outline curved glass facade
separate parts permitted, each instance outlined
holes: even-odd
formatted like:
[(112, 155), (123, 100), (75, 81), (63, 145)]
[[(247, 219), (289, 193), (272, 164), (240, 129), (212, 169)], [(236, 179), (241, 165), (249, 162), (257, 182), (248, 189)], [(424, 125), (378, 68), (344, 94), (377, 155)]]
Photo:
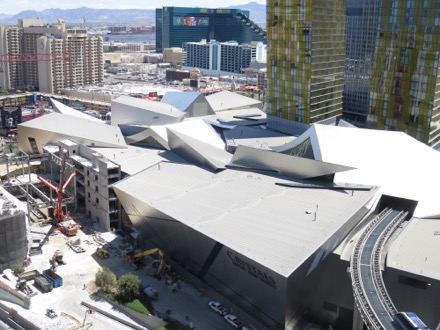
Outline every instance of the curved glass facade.
[(162, 10), (156, 10), (156, 19), (157, 31), (160, 30), (161, 39), (156, 40), (157, 45), (156, 48), (160, 45), (161, 49), (176, 47), (182, 47), (183, 43), (188, 42), (198, 42), (204, 39), (208, 41), (215, 40), (221, 42), (225, 42), (233, 40), (240, 44), (265, 40), (263, 37), (256, 33), (243, 21), (242, 17), (249, 17), (249, 11), (238, 9), (222, 9), (200, 8), (174, 7), (163, 7)]
[(421, 141), (431, 145), (437, 144), (440, 140), (440, 87), (439, 80), (440, 36), (440, 2), (435, 0), (409, 0), (405, 1), (383, 0), (376, 49), (375, 67), (373, 71), (369, 112), (367, 124), (372, 128), (403, 131)]
[(342, 113), (342, 99), (345, 50), (345, 1), (335, 0), (268, 0), (267, 26), (268, 52), (267, 70), (268, 88), (268, 115), (283, 118), (302, 123), (309, 124), (334, 118)]

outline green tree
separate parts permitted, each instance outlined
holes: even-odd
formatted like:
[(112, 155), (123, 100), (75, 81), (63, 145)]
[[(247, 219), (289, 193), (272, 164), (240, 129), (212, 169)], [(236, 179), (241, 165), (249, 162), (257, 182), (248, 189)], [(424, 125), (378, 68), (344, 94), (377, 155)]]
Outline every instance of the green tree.
[(11, 153), (12, 153), (15, 148), (15, 143), (13, 142), (8, 142), (7, 145), (7, 147)]
[(139, 294), (139, 289), (141, 282), (137, 276), (130, 273), (120, 277), (117, 283), (117, 298), (121, 301), (127, 302), (135, 299)]
[(103, 267), (105, 268), (100, 269), (95, 276), (95, 283), (97, 287), (99, 287), (100, 290), (105, 293), (109, 293), (113, 290), (112, 289), (116, 287), (117, 283), (116, 275), (107, 268)]
[(17, 263), (13, 265), (11, 271), (12, 269), (12, 271), (16, 276), (24, 272), (24, 268), (23, 264)]

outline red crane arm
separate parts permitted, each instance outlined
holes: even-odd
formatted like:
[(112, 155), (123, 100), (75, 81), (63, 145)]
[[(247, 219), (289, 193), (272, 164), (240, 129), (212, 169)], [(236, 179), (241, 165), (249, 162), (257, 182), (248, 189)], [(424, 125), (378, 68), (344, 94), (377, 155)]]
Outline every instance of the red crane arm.
[(56, 192), (58, 193), (58, 187), (55, 186), (51, 183), (42, 177), (38, 176), (36, 177), (44, 184), (55, 191)]
[(68, 179), (66, 181), (62, 188), (62, 193), (64, 193), (66, 188), (69, 184), (73, 178), (76, 174), (75, 170), (74, 172), (72, 172)]

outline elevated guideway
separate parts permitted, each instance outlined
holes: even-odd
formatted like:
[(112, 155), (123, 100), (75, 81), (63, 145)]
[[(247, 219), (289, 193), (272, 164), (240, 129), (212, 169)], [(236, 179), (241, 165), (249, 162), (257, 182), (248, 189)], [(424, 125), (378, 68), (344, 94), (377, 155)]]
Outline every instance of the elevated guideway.
[(356, 244), (351, 257), (350, 270), (355, 301), (358, 309), (367, 328), (375, 330), (384, 329), (389, 330), (396, 329), (392, 321), (392, 317), (397, 311), (386, 290), (382, 277), (380, 263), (382, 250), (387, 240), (405, 218), (408, 212), (386, 208), (371, 222), (361, 235)]

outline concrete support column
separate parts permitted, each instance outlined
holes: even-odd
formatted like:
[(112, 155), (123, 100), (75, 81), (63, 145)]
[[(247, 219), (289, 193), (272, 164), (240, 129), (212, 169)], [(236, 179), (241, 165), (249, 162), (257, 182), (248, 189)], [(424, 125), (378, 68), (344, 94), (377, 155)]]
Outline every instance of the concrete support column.
[(353, 321), (352, 329), (355, 330), (363, 330), (363, 327), (364, 323), (360, 313), (356, 305), (357, 304), (354, 304)]

